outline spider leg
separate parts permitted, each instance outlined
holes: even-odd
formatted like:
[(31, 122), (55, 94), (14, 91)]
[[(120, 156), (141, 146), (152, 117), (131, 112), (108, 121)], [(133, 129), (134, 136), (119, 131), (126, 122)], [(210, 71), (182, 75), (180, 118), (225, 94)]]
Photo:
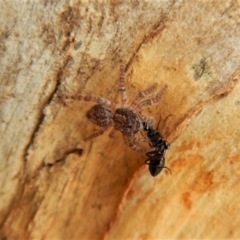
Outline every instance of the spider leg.
[(149, 143), (149, 140), (146, 136), (145, 138), (142, 134), (143, 137), (138, 137), (134, 136), (133, 139), (134, 142), (145, 142)]
[(136, 97), (134, 98), (130, 104), (130, 107), (134, 109), (136, 108), (140, 100), (141, 100), (146, 96), (150, 94), (155, 91), (157, 87), (157, 83), (154, 84), (148, 88), (138, 93)]
[(103, 134), (107, 129), (105, 128), (101, 128), (103, 129), (98, 129), (100, 130), (96, 131), (89, 136), (84, 139), (86, 140), (90, 140)]
[(114, 138), (115, 136), (116, 129), (114, 127), (109, 134), (110, 139), (111, 138)]
[[(65, 101), (67, 98), (68, 97), (63, 94), (63, 90), (62, 89), (58, 89), (56, 96), (57, 101), (63, 105), (66, 106), (66, 102)], [(65, 89), (64, 85), (63, 88)]]
[(121, 98), (122, 107), (123, 106), (125, 106), (127, 101), (126, 89), (125, 78), (125, 71), (124, 66), (122, 61), (120, 61), (120, 66), (119, 81), (119, 88), (118, 88)]
[(129, 147), (135, 151), (140, 152), (144, 151), (143, 150), (143, 148), (136, 145), (135, 141), (135, 137), (129, 136), (124, 136), (123, 135), (124, 141)]
[(82, 101), (93, 102), (97, 104), (101, 104), (107, 107), (109, 107), (114, 111), (116, 110), (117, 106), (118, 105), (107, 99), (101, 97), (87, 96), (80, 94), (76, 94), (78, 95), (68, 96), (67, 96), (62, 95), (58, 96), (64, 100), (78, 101)]
[(137, 105), (137, 108), (140, 110), (144, 107), (155, 104), (159, 102), (162, 96), (165, 92), (167, 88), (167, 85), (165, 85), (155, 97), (148, 99), (145, 100), (141, 102)]
[(98, 104), (101, 104), (107, 107), (109, 107), (114, 111), (116, 110), (117, 106), (118, 105), (113, 102), (107, 99), (100, 97), (86, 96), (82, 99), (85, 101), (94, 102)]
[[(163, 132), (165, 125), (166, 121), (167, 123), (168, 118), (172, 116), (172, 114), (169, 114), (165, 119), (163, 123), (163, 125), (161, 131), (162, 132)], [(158, 125), (157, 128), (158, 130)], [(161, 119), (160, 118), (160, 120), (161, 120)]]
[(143, 122), (147, 122), (148, 124), (153, 126), (155, 124), (155, 120), (153, 118), (145, 116), (145, 115), (139, 112), (140, 113), (137, 113), (140, 117)]

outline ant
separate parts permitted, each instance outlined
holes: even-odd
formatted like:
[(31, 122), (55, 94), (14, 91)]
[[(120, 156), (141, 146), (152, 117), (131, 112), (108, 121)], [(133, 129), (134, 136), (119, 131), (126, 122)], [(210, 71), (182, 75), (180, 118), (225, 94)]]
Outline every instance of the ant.
[(156, 148), (154, 150), (147, 153), (145, 154), (148, 158), (145, 162), (145, 164), (149, 165), (149, 169), (150, 173), (153, 177), (157, 176), (162, 170), (164, 168), (168, 169), (171, 174), (171, 170), (167, 167), (165, 165), (165, 154), (166, 150), (170, 147), (170, 145), (167, 141), (163, 139), (163, 137), (159, 131), (158, 132), (158, 127), (159, 123), (158, 122), (157, 129), (155, 129), (150, 125), (146, 122), (143, 122), (143, 131), (147, 131), (147, 135), (150, 142), (149, 145), (154, 148)]

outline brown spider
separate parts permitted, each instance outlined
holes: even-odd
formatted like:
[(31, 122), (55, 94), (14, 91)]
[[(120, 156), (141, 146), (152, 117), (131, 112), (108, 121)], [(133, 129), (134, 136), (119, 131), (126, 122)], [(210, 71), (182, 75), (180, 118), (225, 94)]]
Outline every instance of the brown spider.
[(81, 94), (74, 96), (64, 96), (64, 99), (80, 100), (88, 101), (98, 103), (88, 110), (86, 117), (102, 129), (92, 134), (89, 138), (95, 137), (101, 135), (111, 126), (113, 126), (113, 129), (108, 136), (113, 137), (115, 129), (122, 132), (125, 143), (129, 145), (132, 149), (138, 151), (142, 151), (142, 148), (136, 145), (136, 141), (140, 140), (144, 141), (144, 139), (137, 138), (135, 134), (144, 128), (142, 122), (146, 122), (151, 125), (155, 122), (153, 119), (142, 114), (141, 112), (142, 108), (157, 103), (161, 98), (164, 92), (166, 91), (167, 85), (165, 85), (155, 97), (141, 101), (143, 99), (148, 95), (155, 91), (157, 86), (157, 82), (153, 85), (145, 90), (138, 93), (134, 99), (130, 104), (127, 104), (127, 100), (125, 82), (125, 72), (124, 67), (122, 61), (120, 64), (119, 87), (119, 91), (121, 98), (121, 106), (107, 99), (101, 97), (85, 96)]

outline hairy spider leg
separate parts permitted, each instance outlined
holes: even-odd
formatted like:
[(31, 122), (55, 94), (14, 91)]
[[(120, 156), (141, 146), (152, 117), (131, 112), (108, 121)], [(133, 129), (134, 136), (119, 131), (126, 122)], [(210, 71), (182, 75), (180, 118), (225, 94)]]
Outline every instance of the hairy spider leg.
[(148, 88), (138, 93), (136, 97), (134, 98), (130, 104), (130, 108), (137, 112), (137, 113), (141, 118), (141, 120), (146, 122), (151, 125), (154, 125), (155, 121), (154, 119), (146, 116), (141, 113), (141, 109), (138, 107), (139, 101), (146, 97), (148, 95), (152, 93), (156, 90), (157, 86), (157, 83), (154, 84)]
[(143, 148), (136, 145), (135, 141), (135, 137), (131, 136), (129, 136), (123, 135), (124, 142), (133, 150), (138, 152), (142, 152), (143, 150)]
[(114, 112), (117, 108), (117, 104), (107, 99), (101, 97), (85, 96), (84, 99), (84, 101), (88, 101), (98, 103), (96, 104), (101, 104), (107, 107), (110, 107)]
[(149, 139), (142, 135), (144, 137), (135, 137), (137, 136), (132, 137), (134, 142), (136, 143), (137, 142), (145, 142), (149, 143)]
[(139, 115), (142, 121), (142, 122), (146, 122), (150, 125), (154, 125), (155, 124), (155, 120), (153, 118), (149, 117), (148, 117), (145, 115), (139, 112), (137, 114)]
[(81, 94), (76, 94), (78, 95), (70, 96), (62, 96), (65, 100), (82, 101), (93, 102), (99, 104), (101, 104), (107, 107), (110, 107), (112, 111), (115, 111), (117, 107), (117, 104), (104, 98), (100, 97), (89, 96), (85, 96)]
[(139, 146), (138, 147), (136, 143), (139, 142), (145, 142), (149, 143), (149, 139), (145, 137), (142, 135), (144, 137), (128, 136), (123, 136), (125, 137), (124, 141), (125, 139), (125, 143), (127, 143), (132, 149), (136, 151), (141, 152), (145, 151), (146, 149), (143, 148)]
[(79, 94), (72, 96), (68, 96), (60, 95), (60, 98), (63, 98), (65, 100), (80, 101), (82, 101), (84, 99), (83, 95)]
[[(59, 89), (57, 93), (57, 98), (65, 107), (66, 105), (65, 99), (66, 100), (76, 100), (72, 98), (74, 97), (73, 96), (66, 96), (63, 94), (63, 90), (61, 89)], [(77, 95), (75, 97), (77, 99), (82, 100), (82, 97)], [(64, 85), (63, 88), (65, 89)]]
[(155, 104), (159, 102), (162, 96), (165, 92), (167, 88), (167, 85), (165, 85), (155, 97), (148, 99), (145, 100), (141, 102), (137, 105), (138, 109), (140, 109), (140, 110), (144, 107)]
[(107, 130), (107, 126), (106, 128), (103, 128), (98, 130), (94, 132), (89, 136), (85, 138), (85, 141), (90, 140), (96, 137), (103, 135), (103, 133)]
[(126, 89), (125, 76), (125, 72), (124, 65), (122, 61), (120, 61), (120, 66), (119, 81), (119, 87), (118, 89), (121, 97), (121, 101), (122, 107), (126, 105), (127, 100)]
[(114, 128), (110, 131), (109, 136), (110, 138), (114, 138), (115, 136), (116, 129)]
[(147, 96), (148, 95), (152, 93), (156, 90), (157, 86), (157, 83), (154, 84), (148, 88), (138, 93), (135, 98), (134, 98), (130, 104), (130, 106), (132, 109), (136, 109), (139, 102), (141, 100)]

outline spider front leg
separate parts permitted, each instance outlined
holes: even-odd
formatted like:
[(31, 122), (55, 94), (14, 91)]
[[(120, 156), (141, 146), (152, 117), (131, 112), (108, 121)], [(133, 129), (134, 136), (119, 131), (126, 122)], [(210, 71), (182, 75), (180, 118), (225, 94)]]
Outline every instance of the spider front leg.
[(140, 117), (142, 121), (142, 122), (146, 122), (150, 125), (154, 125), (155, 124), (155, 120), (153, 118), (145, 116), (144, 114), (140, 113), (137, 114), (140, 116)]
[(101, 129), (98, 129), (100, 130), (96, 131), (89, 136), (85, 138), (85, 141), (90, 140), (103, 134), (107, 129), (105, 128)]
[(148, 88), (138, 93), (136, 97), (134, 98), (130, 104), (130, 107), (133, 109), (137, 108), (137, 106), (140, 100), (141, 100), (146, 96), (150, 94), (155, 91), (157, 87), (157, 83), (154, 84)]
[(139, 152), (143, 152), (144, 149), (141, 147), (137, 146), (135, 142), (138, 138), (137, 138), (133, 136), (123, 136), (124, 140), (124, 141), (129, 147), (135, 151)]
[(147, 106), (155, 104), (159, 102), (162, 96), (165, 92), (167, 88), (167, 85), (165, 85), (155, 97), (148, 99), (145, 100), (141, 102), (137, 105), (137, 107), (139, 110), (140, 112), (142, 108)]
[(122, 61), (120, 61), (120, 66), (119, 81), (119, 87), (118, 89), (120, 94), (122, 107), (126, 105), (127, 100), (126, 89), (125, 76), (125, 72), (124, 65)]

